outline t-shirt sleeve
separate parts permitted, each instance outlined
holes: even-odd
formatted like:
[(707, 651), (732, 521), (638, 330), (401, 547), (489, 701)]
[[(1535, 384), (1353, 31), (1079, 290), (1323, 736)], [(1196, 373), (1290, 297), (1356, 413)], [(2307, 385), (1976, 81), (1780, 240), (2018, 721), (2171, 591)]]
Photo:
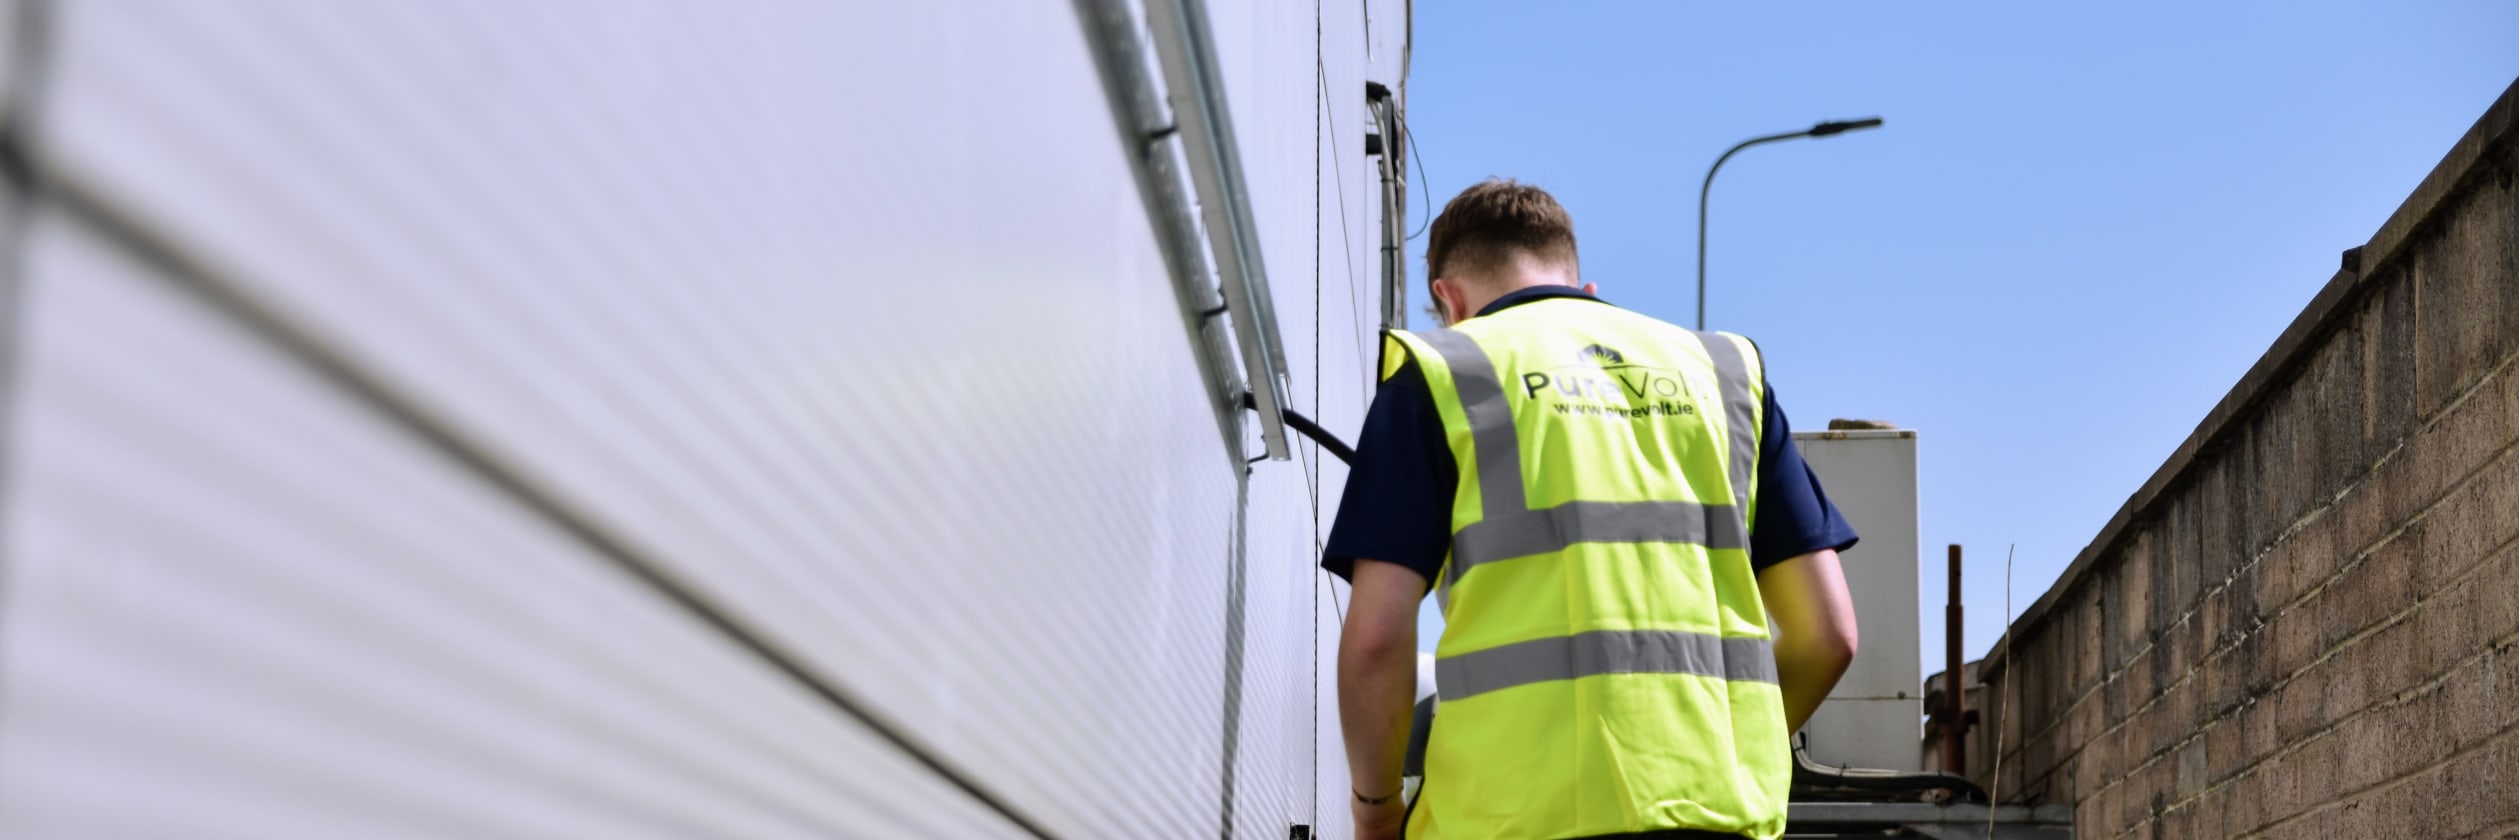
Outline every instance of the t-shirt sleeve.
[[(1411, 569), (1430, 582), (1438, 573), (1450, 547), (1451, 506), (1459, 476), (1422, 371), (1413, 359), (1406, 359), (1383, 381), (1371, 404), (1355, 448), (1356, 452), (1323, 555), (1322, 568), (1350, 581), (1354, 562), (1361, 559), (1393, 563)], [(1390, 346), (1385, 353), (1405, 354), (1405, 350)]]
[(1859, 536), (1826, 496), (1820, 482), (1792, 442), (1790, 425), (1770, 385), (1765, 392), (1755, 520), (1751, 529), (1751, 562), (1758, 572), (1789, 559), (1823, 549), (1845, 550), (1857, 543)]

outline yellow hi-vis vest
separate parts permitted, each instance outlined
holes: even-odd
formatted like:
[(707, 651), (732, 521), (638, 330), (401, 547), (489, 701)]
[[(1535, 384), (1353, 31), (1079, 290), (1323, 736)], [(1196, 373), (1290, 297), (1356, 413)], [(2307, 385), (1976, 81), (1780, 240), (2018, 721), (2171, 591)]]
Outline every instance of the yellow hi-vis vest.
[(1459, 470), (1451, 552), (1434, 584), (1447, 622), (1435, 654), (1439, 707), (1426, 752), (1424, 786), (1406, 827), (1409, 838), (1560, 838), (1684, 828), (1775, 839), (1783, 831), (1791, 766), (1787, 731), (1765, 612), (1748, 553), (1765, 382), (1755, 345), (1734, 334), (1693, 332), (1591, 300), (1560, 298), (1531, 301), (1439, 331), (1388, 333), (1386, 377), (1403, 349), (1422, 369)]

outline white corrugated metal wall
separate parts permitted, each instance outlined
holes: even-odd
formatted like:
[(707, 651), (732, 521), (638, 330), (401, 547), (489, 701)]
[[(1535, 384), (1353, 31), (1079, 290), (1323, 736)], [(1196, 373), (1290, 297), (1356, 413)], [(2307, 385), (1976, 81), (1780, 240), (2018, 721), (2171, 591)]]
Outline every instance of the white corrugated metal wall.
[[(1218, 11), (1219, 46), (1248, 165), (1290, 370), (1293, 406), (1351, 441), (1369, 402), (1378, 355), (1380, 188), (1374, 160), (1364, 154), (1365, 136), (1374, 129), (1363, 88), (1369, 78), (1398, 89), (1408, 28), (1405, 1), (1336, 6), (1249, 3)], [(1242, 749), (1262, 767), (1303, 768), (1274, 790), (1244, 783), (1250, 818), (1237, 824), (1242, 836), (1266, 836), (1275, 812), (1310, 813), (1318, 802), (1319, 836), (1347, 837), (1349, 791), (1335, 697), (1335, 644), (1346, 585), (1316, 571), (1317, 546), (1326, 536), (1347, 474), (1343, 464), (1306, 442), (1291, 463), (1262, 463), (1252, 468), (1250, 628)], [(1291, 65), (1316, 48), (1314, 68)], [(1300, 733), (1302, 737), (1263, 736), (1268, 731)]]
[[(78, 197), (35, 202), (32, 226), (11, 246), (5, 555), (0, 557), (0, 837), (260, 837), (1020, 836), (989, 800), (1053, 836), (1284, 836), (1293, 823), (1345, 835), (1345, 783), (1330, 684), (1336, 610), (1311, 555), (1345, 473), (1309, 447), (1285, 463), (1236, 464), (1218, 425), (1094, 65), (1070, 4), (84, 2), (59, 0), (10, 65), (40, 68), (36, 166)], [(1370, 387), (1377, 205), (1361, 82), (1398, 76), (1404, 4), (1335, 10), (1241, 1), (1212, 9), (1298, 408), (1351, 435)]]

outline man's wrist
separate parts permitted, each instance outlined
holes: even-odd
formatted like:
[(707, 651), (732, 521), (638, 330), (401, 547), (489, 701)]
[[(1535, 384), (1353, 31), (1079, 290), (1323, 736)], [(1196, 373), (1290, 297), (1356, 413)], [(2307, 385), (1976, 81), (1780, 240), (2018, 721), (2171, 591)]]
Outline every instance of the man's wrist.
[(1395, 800), (1400, 796), (1401, 790), (1395, 790), (1389, 794), (1377, 797), (1369, 797), (1357, 790), (1351, 788), (1351, 792), (1358, 803), (1370, 806), (1377, 806), (1389, 803)]

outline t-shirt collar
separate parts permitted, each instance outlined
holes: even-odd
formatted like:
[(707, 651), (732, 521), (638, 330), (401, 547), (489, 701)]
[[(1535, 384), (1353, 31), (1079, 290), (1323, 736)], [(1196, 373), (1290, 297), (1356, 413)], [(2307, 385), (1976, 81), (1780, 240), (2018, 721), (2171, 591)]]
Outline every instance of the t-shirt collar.
[(1550, 298), (1573, 297), (1607, 303), (1594, 296), (1585, 294), (1578, 286), (1541, 285), (1517, 289), (1502, 296), (1482, 308), (1476, 315), (1485, 316), (1520, 304)]

